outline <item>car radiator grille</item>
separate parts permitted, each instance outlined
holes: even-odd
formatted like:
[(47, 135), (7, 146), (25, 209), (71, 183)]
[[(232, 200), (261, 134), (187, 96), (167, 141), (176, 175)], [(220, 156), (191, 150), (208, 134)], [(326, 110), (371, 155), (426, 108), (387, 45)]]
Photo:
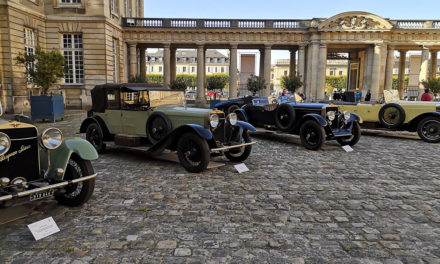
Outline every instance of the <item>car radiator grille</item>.
[(211, 128), (211, 131), (215, 140), (218, 146), (223, 145), (224, 145), (226, 140), (226, 122), (224, 114), (218, 114), (219, 116), (219, 123), (217, 127), (215, 128)]

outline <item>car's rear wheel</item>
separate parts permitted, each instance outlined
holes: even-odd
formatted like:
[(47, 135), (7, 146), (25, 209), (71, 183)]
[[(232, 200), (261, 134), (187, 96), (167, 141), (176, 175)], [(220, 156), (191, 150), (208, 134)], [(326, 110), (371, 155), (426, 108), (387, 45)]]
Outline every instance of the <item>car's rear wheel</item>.
[(380, 109), (379, 114), (379, 120), (380, 124), (388, 128), (395, 128), (402, 124), (404, 122), (405, 118), (405, 112), (401, 106), (397, 104), (391, 103), (387, 104)]
[(287, 132), (291, 130), (295, 122), (296, 116), (295, 111), (292, 106), (291, 106), (287, 104), (283, 104), (279, 105), (276, 111), (276, 116), (275, 120), (277, 127), (281, 130), (285, 132)]
[(187, 171), (191, 172), (196, 173), (204, 171), (207, 167), (209, 163), (210, 157), (210, 150), (207, 142), (198, 135), (190, 132), (185, 134), (178, 140), (177, 145), (177, 153), (181, 164)]
[[(249, 146), (244, 146), (239, 148), (229, 149), (231, 150), (225, 152), (225, 156), (231, 161), (236, 162), (241, 162), (245, 160), (249, 157), (250, 154), (252, 149), (252, 145), (247, 145)], [(236, 142), (240, 144), (247, 143), (251, 142), (250, 136), (249, 136), (247, 131), (243, 131), (243, 132), (240, 138), (240, 142)]]
[(147, 125), (147, 136), (150, 143), (155, 144), (169, 134), (172, 130), (172, 124), (169, 118), (164, 113), (160, 112), (154, 112), (148, 120)]
[[(61, 204), (69, 206), (80, 206), (87, 202), (90, 198), (93, 193), (95, 184), (95, 179), (92, 179), (74, 184), (70, 184), (64, 188), (63, 192), (55, 195), (55, 199)], [(94, 174), (94, 171), (91, 162), (87, 160), (83, 160), (78, 157), (75, 158), (71, 157), (68, 162), (64, 177), (64, 180), (71, 180), (90, 175)]]
[(440, 118), (436, 117), (427, 117), (423, 119), (418, 123), (418, 125), (417, 130), (418, 134), (422, 140), (423, 140), (430, 143), (436, 143), (440, 142)]
[(86, 138), (94, 147), (97, 151), (99, 153), (103, 153), (106, 147), (106, 145), (104, 142), (103, 137), (103, 133), (101, 127), (96, 123), (91, 123), (87, 126), (86, 133)]
[(308, 120), (303, 123), (300, 128), (300, 137), (302, 145), (308, 149), (313, 150), (317, 150), (321, 148), (325, 142), (325, 131), (323, 127), (315, 121), (313, 120)]
[(339, 138), (336, 139), (338, 143), (342, 145), (342, 146), (347, 145), (353, 146), (357, 144), (359, 140), (361, 135), (361, 131), (360, 126), (358, 122), (353, 122), (352, 135), (350, 136)]

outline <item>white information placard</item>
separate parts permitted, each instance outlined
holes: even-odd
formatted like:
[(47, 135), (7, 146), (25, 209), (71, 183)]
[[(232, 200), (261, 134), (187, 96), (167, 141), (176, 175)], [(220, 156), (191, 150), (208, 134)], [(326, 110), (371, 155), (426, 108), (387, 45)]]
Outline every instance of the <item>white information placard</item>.
[(248, 167), (243, 163), (235, 165), (234, 166), (239, 173), (241, 173), (249, 171)]
[(345, 145), (341, 147), (347, 152), (351, 152), (354, 151), (352, 147), (349, 145)]
[(60, 230), (52, 217), (47, 218), (39, 221), (28, 225), (28, 227), (30, 230), (36, 241), (46, 237), (51, 235), (60, 231)]

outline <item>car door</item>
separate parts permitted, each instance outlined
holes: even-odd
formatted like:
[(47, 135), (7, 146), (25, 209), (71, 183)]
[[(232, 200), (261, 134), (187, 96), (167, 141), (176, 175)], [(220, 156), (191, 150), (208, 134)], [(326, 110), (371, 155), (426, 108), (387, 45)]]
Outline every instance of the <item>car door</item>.
[(107, 93), (107, 107), (104, 113), (99, 114), (103, 119), (108, 129), (111, 134), (118, 134), (122, 133), (123, 124), (122, 123), (122, 112), (121, 114), (119, 91), (115, 89), (116, 90), (108, 90)]
[(148, 119), (152, 112), (147, 106), (147, 104), (142, 102), (148, 102), (147, 91), (138, 91), (136, 92), (127, 92), (121, 93), (122, 103), (123, 107), (121, 112), (122, 128), (124, 134), (145, 137), (146, 135), (146, 123)]

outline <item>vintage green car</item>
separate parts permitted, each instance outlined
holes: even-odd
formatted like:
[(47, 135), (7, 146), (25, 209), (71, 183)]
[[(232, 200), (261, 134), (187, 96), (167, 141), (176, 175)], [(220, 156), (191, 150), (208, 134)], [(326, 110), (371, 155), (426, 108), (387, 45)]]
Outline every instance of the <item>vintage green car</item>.
[(222, 111), (216, 110), (186, 107), (184, 91), (167, 89), (162, 87), (147, 87), (143, 84), (106, 84), (96, 86), (92, 91), (92, 108), (88, 113), (88, 118), (84, 120), (80, 128), (80, 133), (86, 133), (86, 137), (99, 152), (103, 151), (109, 141), (121, 146), (142, 148), (151, 153), (157, 154), (167, 149), (177, 152), (181, 165), (190, 172), (201, 172), (207, 168), (211, 155), (224, 155), (231, 161), (244, 161), (251, 153), (251, 145), (255, 144), (248, 135), (248, 131), (255, 131), (254, 127), (246, 122), (239, 121), (235, 113), (230, 114), (226, 116)]
[(350, 105), (349, 104), (339, 105), (341, 111), (346, 110), (358, 114), (363, 120), (362, 126), (365, 128), (384, 128), (394, 130), (417, 132), (421, 139), (427, 142), (432, 143), (440, 142), (440, 103), (436, 102), (408, 101), (400, 101), (396, 100), (383, 104), (370, 104), (362, 103)]
[[(98, 158), (97, 152), (89, 142), (80, 138), (63, 138), (61, 131), (56, 128), (47, 128), (39, 135), (36, 127), (30, 123), (20, 122), (0, 118), (0, 206), (15, 205), (27, 201), (31, 201), (52, 196), (61, 204), (72, 206), (80, 206), (89, 200), (94, 190), (95, 179), (96, 175), (90, 161)], [(0, 117), (2, 112), (0, 102)]]

